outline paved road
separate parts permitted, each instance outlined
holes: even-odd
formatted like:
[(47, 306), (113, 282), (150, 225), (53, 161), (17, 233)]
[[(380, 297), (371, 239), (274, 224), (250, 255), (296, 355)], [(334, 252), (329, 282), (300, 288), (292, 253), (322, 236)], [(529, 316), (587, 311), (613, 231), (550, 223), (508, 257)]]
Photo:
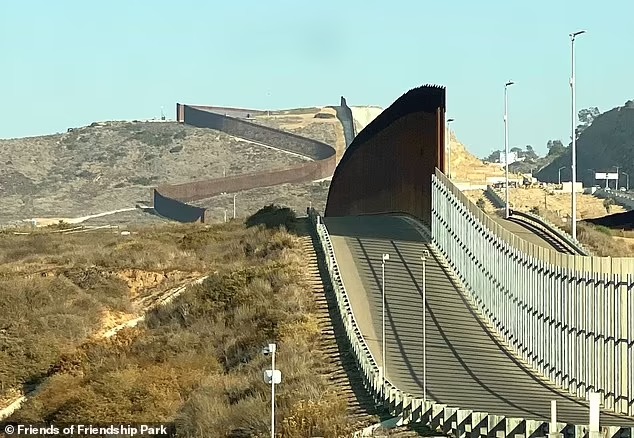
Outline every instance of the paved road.
[(552, 245), (550, 242), (532, 232), (532, 231), (521, 224), (517, 222), (492, 215), (490, 217), (496, 222), (508, 231), (520, 238), (533, 244), (539, 246), (555, 251), (560, 251), (561, 249)]
[[(549, 420), (550, 400), (557, 399), (560, 421), (576, 424), (588, 424), (589, 411), (585, 402), (567, 395), (549, 386), (521, 365), (489, 334), (458, 291), (454, 288), (440, 265), (433, 258), (427, 261), (427, 336), (428, 396), (438, 402), (457, 407), (535, 420)], [(332, 237), (338, 263), (357, 318), (374, 356), (380, 364), (381, 302), (381, 253), (390, 253), (390, 260), (386, 264), (387, 326), (387, 376), (399, 388), (417, 396), (422, 396), (422, 264), (420, 256), (426, 244), (420, 233), (402, 218), (386, 216), (361, 217), (325, 218), (326, 225)], [(601, 419), (603, 425), (634, 426), (634, 418), (622, 417), (604, 413)]]

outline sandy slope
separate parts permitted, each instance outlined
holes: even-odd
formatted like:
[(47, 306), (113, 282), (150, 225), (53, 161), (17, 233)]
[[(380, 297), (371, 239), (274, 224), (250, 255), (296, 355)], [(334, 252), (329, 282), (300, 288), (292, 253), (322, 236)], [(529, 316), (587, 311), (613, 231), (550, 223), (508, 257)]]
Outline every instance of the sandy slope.
[(352, 106), (351, 109), (356, 130), (357, 134), (362, 130), (376, 118), (383, 110), (383, 109), (379, 107), (367, 106)]

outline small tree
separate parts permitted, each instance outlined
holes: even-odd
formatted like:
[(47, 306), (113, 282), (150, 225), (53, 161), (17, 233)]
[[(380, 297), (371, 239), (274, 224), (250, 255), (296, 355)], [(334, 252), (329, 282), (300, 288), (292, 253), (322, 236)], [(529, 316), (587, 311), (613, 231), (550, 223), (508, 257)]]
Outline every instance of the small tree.
[(614, 205), (614, 200), (611, 198), (607, 198), (603, 200), (603, 205), (606, 210), (607, 213), (609, 214), (611, 210), (612, 205)]
[(476, 206), (482, 210), (485, 210), (486, 205), (486, 201), (482, 197), (478, 199), (476, 203)]

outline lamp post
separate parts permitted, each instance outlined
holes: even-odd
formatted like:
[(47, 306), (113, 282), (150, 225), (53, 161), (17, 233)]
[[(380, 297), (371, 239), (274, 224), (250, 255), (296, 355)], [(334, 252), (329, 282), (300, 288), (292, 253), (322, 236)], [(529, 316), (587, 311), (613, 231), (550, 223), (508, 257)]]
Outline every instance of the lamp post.
[(450, 138), (450, 132), (449, 123), (453, 122), (456, 119), (450, 118), (446, 120), (446, 132), (445, 147), (447, 159), (447, 176), (450, 180), (451, 178), (451, 159)]
[(506, 199), (505, 204), (505, 218), (508, 219), (509, 217), (509, 180), (508, 176), (509, 154), (509, 145), (508, 122), (508, 87), (514, 84), (514, 81), (509, 81), (505, 84), (504, 91), (504, 117), (505, 139), (505, 195)]
[(566, 168), (566, 166), (563, 166), (558, 169), (558, 184), (561, 185), (561, 170)]
[(572, 211), (572, 215), (571, 232), (573, 239), (576, 239), (576, 158), (576, 127), (577, 123), (576, 102), (575, 66), (575, 58), (574, 43), (577, 36), (586, 32), (582, 30), (569, 34), (571, 41), (571, 77), (570, 81), (571, 91), (571, 106), (571, 125), (572, 147), (571, 145), (572, 161), (571, 169), (572, 175), (572, 191), (571, 195), (572, 203), (571, 207)]
[(275, 362), (276, 344), (271, 342), (268, 346), (264, 347), (262, 351), (264, 355), (271, 354), (271, 369), (264, 372), (264, 378), (265, 382), (271, 384), (271, 438), (275, 438), (275, 385), (281, 383), (281, 372), (275, 369)]
[(617, 190), (618, 192), (619, 186), (619, 172), (620, 168), (619, 166), (615, 166), (616, 170), (617, 177), (615, 181), (615, 190)]
[(423, 390), (424, 400), (425, 406), (427, 401), (427, 392), (426, 365), (426, 260), (429, 255), (429, 250), (424, 250), (421, 258), (422, 264), (422, 274), (423, 316)]
[(626, 176), (626, 191), (629, 191), (629, 174), (624, 172), (621, 172), (623, 173), (621, 174)]
[(385, 282), (385, 262), (389, 260), (389, 254), (382, 254), (382, 379), (384, 384), (386, 377), (386, 341), (385, 337), (386, 325), (386, 305)]

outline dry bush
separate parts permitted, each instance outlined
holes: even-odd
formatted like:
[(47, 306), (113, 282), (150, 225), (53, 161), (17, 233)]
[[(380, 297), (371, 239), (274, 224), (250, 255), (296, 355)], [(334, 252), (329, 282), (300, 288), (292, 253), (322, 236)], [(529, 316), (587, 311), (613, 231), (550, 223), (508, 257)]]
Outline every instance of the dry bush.
[[(605, 257), (634, 257), (634, 245), (617, 240), (613, 236), (619, 233), (603, 226), (598, 226), (585, 222), (577, 222), (577, 239), (595, 255)], [(571, 233), (571, 227), (569, 222), (564, 223), (556, 214), (546, 211), (541, 211), (541, 215), (552, 223), (558, 226), (568, 233)]]
[(273, 203), (262, 208), (252, 215), (247, 218), (245, 222), (247, 227), (262, 226), (269, 229), (282, 228), (289, 230), (296, 228), (297, 218), (296, 213), (291, 209), (287, 207), (282, 207)]
[(347, 407), (345, 401), (335, 394), (331, 393), (326, 393), (316, 400), (307, 400), (301, 399), (293, 403), (288, 414), (282, 421), (281, 430), (284, 437), (293, 438), (299, 438), (317, 436), (331, 437), (335, 438), (344, 437), (348, 437), (354, 431), (353, 426), (347, 423), (346, 418), (341, 412), (345, 412)]
[[(277, 387), (278, 422), (284, 437), (300, 437), (312, 432), (335, 438), (344, 432), (346, 420), (346, 400), (328, 391), (328, 381), (318, 373), (329, 368), (325, 355), (319, 351), (320, 329), (314, 312), (315, 304), (308, 284), (298, 238), (288, 233), (256, 227), (247, 230), (244, 225), (228, 224), (223, 229), (198, 227), (170, 230), (172, 247), (208, 258), (203, 261), (212, 269), (208, 279), (199, 285), (193, 286), (167, 305), (149, 312), (142, 327), (123, 331), (111, 339), (92, 342), (62, 355), (54, 369), (57, 373), (45, 386), (42, 393), (26, 404), (11, 420), (71, 422), (84, 421), (152, 421), (175, 420), (181, 436), (209, 437), (265, 436), (268, 432), (270, 417), (270, 386), (263, 381), (262, 372), (269, 367), (270, 359), (261, 354), (261, 347), (272, 341), (278, 342), (277, 367), (283, 371), (283, 383)], [(101, 288), (101, 280), (89, 274), (75, 275), (68, 270), (71, 287)], [(122, 244), (118, 242), (109, 249), (120, 248)], [(153, 235), (152, 230), (143, 239)]]
[(634, 245), (628, 244), (613, 237), (612, 231), (608, 228), (584, 223), (577, 224), (577, 232), (579, 241), (586, 245), (596, 256), (611, 257), (634, 257)]
[(101, 310), (105, 302), (109, 302), (111, 298), (103, 294), (94, 296), (78, 287), (64, 277), (36, 277), (32, 279), (0, 280), (0, 325), (2, 332), (0, 336), (0, 367), (3, 371), (0, 375), (0, 390), (6, 390), (13, 386), (37, 380), (46, 375), (48, 370), (58, 359), (61, 353), (84, 339), (99, 326)]

